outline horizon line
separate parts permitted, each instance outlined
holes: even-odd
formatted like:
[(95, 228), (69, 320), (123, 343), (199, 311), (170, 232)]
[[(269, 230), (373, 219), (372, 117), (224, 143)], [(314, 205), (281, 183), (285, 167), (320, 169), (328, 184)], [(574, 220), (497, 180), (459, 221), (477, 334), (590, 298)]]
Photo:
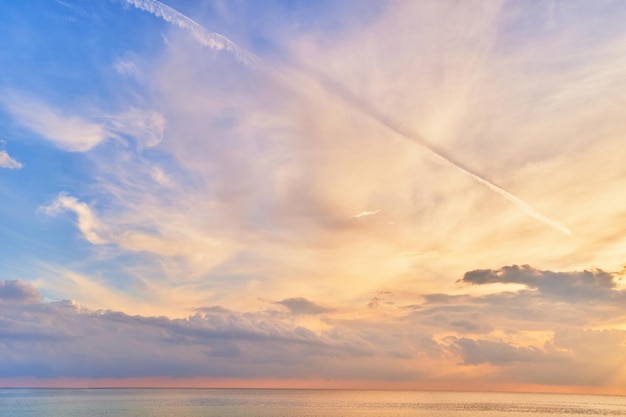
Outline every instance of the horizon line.
[[(456, 385), (447, 388), (443, 386), (423, 387), (362, 386), (364, 387), (352, 386), (341, 387), (335, 386), (263, 386), (257, 385), (243, 386), (223, 385), (219, 386), (215, 385), (139, 385), (135, 386), (127, 385), (120, 386), (110, 385), (77, 385), (73, 386), (70, 384), (57, 386), (51, 385), (12, 385), (0, 386), (0, 390), (143, 390), (228, 390), (301, 391), (373, 391), (388, 392), (393, 391), (402, 392), (477, 393), (529, 394), (568, 395), (590, 395), (626, 397), (626, 390), (622, 387), (607, 387), (573, 386), (509, 383), (484, 384), (481, 388), (464, 387)], [(494, 386), (489, 387), (489, 385), (501, 385), (501, 389)]]

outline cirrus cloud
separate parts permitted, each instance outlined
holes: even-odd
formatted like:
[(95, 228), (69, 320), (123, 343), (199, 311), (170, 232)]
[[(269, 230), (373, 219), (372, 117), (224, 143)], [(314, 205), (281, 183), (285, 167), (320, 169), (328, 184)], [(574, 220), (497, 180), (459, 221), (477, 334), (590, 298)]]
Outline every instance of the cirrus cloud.
[(0, 151), (0, 167), (10, 169), (21, 169), (24, 165), (13, 158), (5, 151)]

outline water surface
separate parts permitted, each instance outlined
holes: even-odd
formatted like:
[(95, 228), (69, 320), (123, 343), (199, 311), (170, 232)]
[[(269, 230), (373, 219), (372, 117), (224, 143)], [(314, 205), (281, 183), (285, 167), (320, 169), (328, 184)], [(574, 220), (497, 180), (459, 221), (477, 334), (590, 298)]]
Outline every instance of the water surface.
[(626, 397), (550, 394), (474, 393), (440, 392), (339, 390), (204, 389), (0, 389), (0, 416), (22, 417), (31, 416), (62, 417), (162, 417), (184, 416), (189, 417), (211, 416), (228, 417), (341, 417), (364, 416), (370, 417), (397, 416), (433, 416), (493, 417), (505, 415), (514, 417), (553, 416), (626, 416)]

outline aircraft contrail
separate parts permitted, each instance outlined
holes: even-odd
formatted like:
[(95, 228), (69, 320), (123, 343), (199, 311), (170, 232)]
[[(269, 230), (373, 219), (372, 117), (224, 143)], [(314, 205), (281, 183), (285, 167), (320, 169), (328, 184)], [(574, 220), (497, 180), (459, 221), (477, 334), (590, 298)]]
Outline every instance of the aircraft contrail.
[(355, 95), (333, 80), (320, 73), (310, 69), (304, 69), (305, 73), (312, 74), (318, 84), (322, 85), (326, 91), (332, 92), (361, 113), (370, 117), (397, 134), (419, 145), (435, 160), (444, 165), (451, 167), (493, 191), (510, 202), (526, 214), (535, 219), (571, 237), (571, 232), (568, 228), (556, 221), (538, 212), (523, 200), (466, 167), (442, 150), (427, 141), (420, 135), (402, 128), (397, 123), (374, 107), (368, 102)]
[(240, 47), (235, 43), (221, 34), (209, 31), (201, 25), (192, 19), (178, 11), (156, 0), (125, 0), (130, 4), (137, 8), (148, 12), (191, 33), (199, 43), (212, 49), (219, 50), (227, 50), (234, 54), (239, 61), (247, 65), (252, 66), (258, 65), (261, 61), (256, 55)]
[[(300, 68), (301, 72), (317, 84), (323, 87), (325, 91), (339, 98), (344, 102), (361, 113), (375, 120), (395, 133), (419, 145), (426, 150), (431, 157), (444, 165), (451, 167), (501, 196), (529, 216), (571, 237), (572, 233), (568, 228), (556, 221), (540, 213), (523, 200), (478, 174), (446, 155), (444, 151), (438, 149), (418, 134), (407, 131), (367, 102), (353, 94), (335, 81), (312, 69)], [(191, 33), (198, 42), (212, 49), (219, 50), (226, 50), (232, 52), (238, 60), (246, 65), (256, 67), (263, 67), (270, 72), (278, 75), (283, 79), (289, 79), (284, 74), (270, 67), (263, 65), (262, 59), (253, 53), (239, 46), (234, 42), (219, 33), (211, 32), (195, 21), (176, 10), (156, 0), (125, 0), (137, 8), (148, 12)]]

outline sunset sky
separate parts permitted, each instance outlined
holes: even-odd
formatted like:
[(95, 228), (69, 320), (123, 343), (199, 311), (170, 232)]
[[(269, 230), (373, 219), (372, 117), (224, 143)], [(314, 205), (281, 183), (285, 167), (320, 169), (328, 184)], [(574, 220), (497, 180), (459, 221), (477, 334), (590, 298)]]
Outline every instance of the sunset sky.
[(247, 386), (537, 390), (546, 391), (620, 392), (626, 381), (626, 199), (626, 1), (517, 1), (166, 0), (30, 0), (1, 2), (0, 15), (0, 386)]

